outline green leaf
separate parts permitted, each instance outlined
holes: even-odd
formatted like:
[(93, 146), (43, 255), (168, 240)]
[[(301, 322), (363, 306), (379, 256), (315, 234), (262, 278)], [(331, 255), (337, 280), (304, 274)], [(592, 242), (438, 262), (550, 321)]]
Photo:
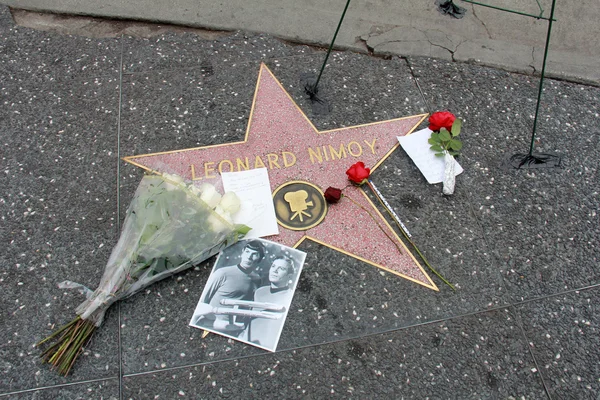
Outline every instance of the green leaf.
[(239, 233), (237, 234), (243, 236), (247, 234), (252, 228), (249, 227), (243, 224), (236, 224), (235, 227), (235, 232)]
[(444, 149), (439, 145), (434, 145), (429, 148), (432, 150), (438, 152), (443, 152)]
[(450, 141), (451, 139), (450, 133), (446, 130), (443, 128), (440, 132), (439, 136), (441, 141)]
[(166, 259), (161, 257), (162, 258), (155, 259), (151, 266), (149, 276), (154, 276), (167, 270), (167, 264)]
[(439, 137), (439, 133), (435, 132), (434, 131), (431, 135), (430, 140), (432, 140), (438, 143), (439, 143), (440, 139)]
[(436, 153), (435, 156), (438, 157), (443, 157), (444, 155), (444, 153)]
[(450, 141), (450, 148), (456, 151), (460, 151), (461, 150), (463, 146), (461, 141), (454, 139)]
[(453, 136), (458, 136), (460, 133), (462, 126), (462, 121), (458, 118), (456, 118), (451, 128), (452, 137)]
[(434, 145), (439, 144), (439, 137), (438, 140), (433, 139), (435, 138), (429, 138), (428, 141), (429, 144)]

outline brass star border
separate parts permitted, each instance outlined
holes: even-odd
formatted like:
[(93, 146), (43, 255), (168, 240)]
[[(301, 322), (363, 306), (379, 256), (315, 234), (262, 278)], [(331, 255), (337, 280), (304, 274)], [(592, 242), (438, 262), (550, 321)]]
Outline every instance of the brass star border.
[(361, 187), (349, 185), (345, 172), (354, 162), (363, 161), (374, 172), (399, 145), (397, 136), (410, 134), (428, 115), (424, 114), (324, 131), (318, 131), (265, 64), (261, 64), (244, 141), (123, 157), (124, 161), (149, 171), (174, 173), (198, 183), (209, 182), (222, 189), (219, 173), (263, 167), (268, 169), (272, 192), (286, 182), (297, 181), (309, 182), (324, 191), (329, 186), (342, 188), (345, 196), (340, 202), (329, 206), (323, 222), (305, 231), (289, 230), (280, 225), (280, 234), (266, 238), (295, 248), (308, 239), (433, 290), (439, 289), (366, 194)]

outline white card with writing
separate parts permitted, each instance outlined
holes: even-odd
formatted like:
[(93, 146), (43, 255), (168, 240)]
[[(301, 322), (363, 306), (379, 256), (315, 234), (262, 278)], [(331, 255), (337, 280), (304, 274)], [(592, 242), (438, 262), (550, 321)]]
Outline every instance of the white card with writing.
[(265, 168), (259, 168), (257, 169), (247, 170), (236, 172), (225, 172), (221, 173), (223, 186), (225, 192), (231, 191), (236, 193), (240, 199), (241, 203), (240, 209), (233, 217), (235, 224), (245, 224), (252, 229), (245, 235), (245, 239), (263, 237), (279, 234), (267, 169)]
[[(430, 149), (430, 145), (427, 140), (431, 137), (432, 130), (426, 128), (406, 136), (397, 136), (400, 144), (430, 184), (434, 184), (443, 182), (444, 176), (444, 157), (436, 157), (434, 151)], [(463, 168), (454, 160), (455, 164), (455, 176), (463, 172)]]

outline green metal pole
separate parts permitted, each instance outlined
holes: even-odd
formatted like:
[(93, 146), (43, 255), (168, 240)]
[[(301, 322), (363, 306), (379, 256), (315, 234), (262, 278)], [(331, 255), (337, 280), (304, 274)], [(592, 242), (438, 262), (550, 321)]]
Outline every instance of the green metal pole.
[(338, 33), (342, 24), (346, 12), (350, 3), (350, 0), (347, 0), (347, 2), (341, 17), (334, 35), (329, 47), (329, 48), (324, 61), (317, 79), (312, 89), (313, 93), (315, 93), (316, 95), (318, 85), (322, 74), (326, 65), (327, 61), (332, 49)]
[(545, 75), (545, 71), (550, 40), (555, 7), (556, 0), (553, 0), (550, 15), (548, 22), (548, 28), (544, 54), (540, 79), (538, 92), (536, 109), (533, 127), (531, 142), (530, 146), (529, 155), (530, 156), (532, 155), (535, 141), (535, 136), (537, 124), (540, 105), (540, 101), (543, 89), (543, 84)]

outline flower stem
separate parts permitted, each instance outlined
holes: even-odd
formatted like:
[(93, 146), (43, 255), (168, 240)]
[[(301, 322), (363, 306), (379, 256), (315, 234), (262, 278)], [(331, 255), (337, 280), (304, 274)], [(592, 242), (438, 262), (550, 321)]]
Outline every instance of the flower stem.
[(38, 347), (44, 343), (52, 339), (70, 327), (78, 321), (81, 318), (77, 317), (67, 324), (63, 326), (54, 332), (49, 336), (37, 343), (36, 344), (35, 346)]
[(45, 339), (35, 345), (38, 346), (52, 340), (56, 341), (52, 345), (45, 350), (40, 356), (44, 362), (51, 364), (61, 374), (66, 376), (83, 350), (83, 347), (88, 343), (96, 329), (95, 324), (89, 320), (83, 319), (78, 316), (68, 324), (60, 328)]
[(416, 251), (427, 267), (447, 285), (454, 291), (456, 291), (455, 287), (445, 278), (437, 271), (432, 267), (428, 261), (415, 244), (405, 230), (405, 228), (399, 224), (391, 211), (380, 196), (370, 181), (367, 181), (367, 183), (373, 193), (379, 202), (394, 221), (399, 228), (402, 233), (404, 237)]
[(400, 253), (400, 254), (404, 254), (404, 253), (401, 248), (396, 241), (391, 236), (379, 223), (373, 214), (367, 209), (362, 205), (347, 195), (343, 195), (344, 198), (348, 198), (351, 201), (356, 205), (369, 214), (369, 215), (375, 222), (381, 230), (394, 244)]

